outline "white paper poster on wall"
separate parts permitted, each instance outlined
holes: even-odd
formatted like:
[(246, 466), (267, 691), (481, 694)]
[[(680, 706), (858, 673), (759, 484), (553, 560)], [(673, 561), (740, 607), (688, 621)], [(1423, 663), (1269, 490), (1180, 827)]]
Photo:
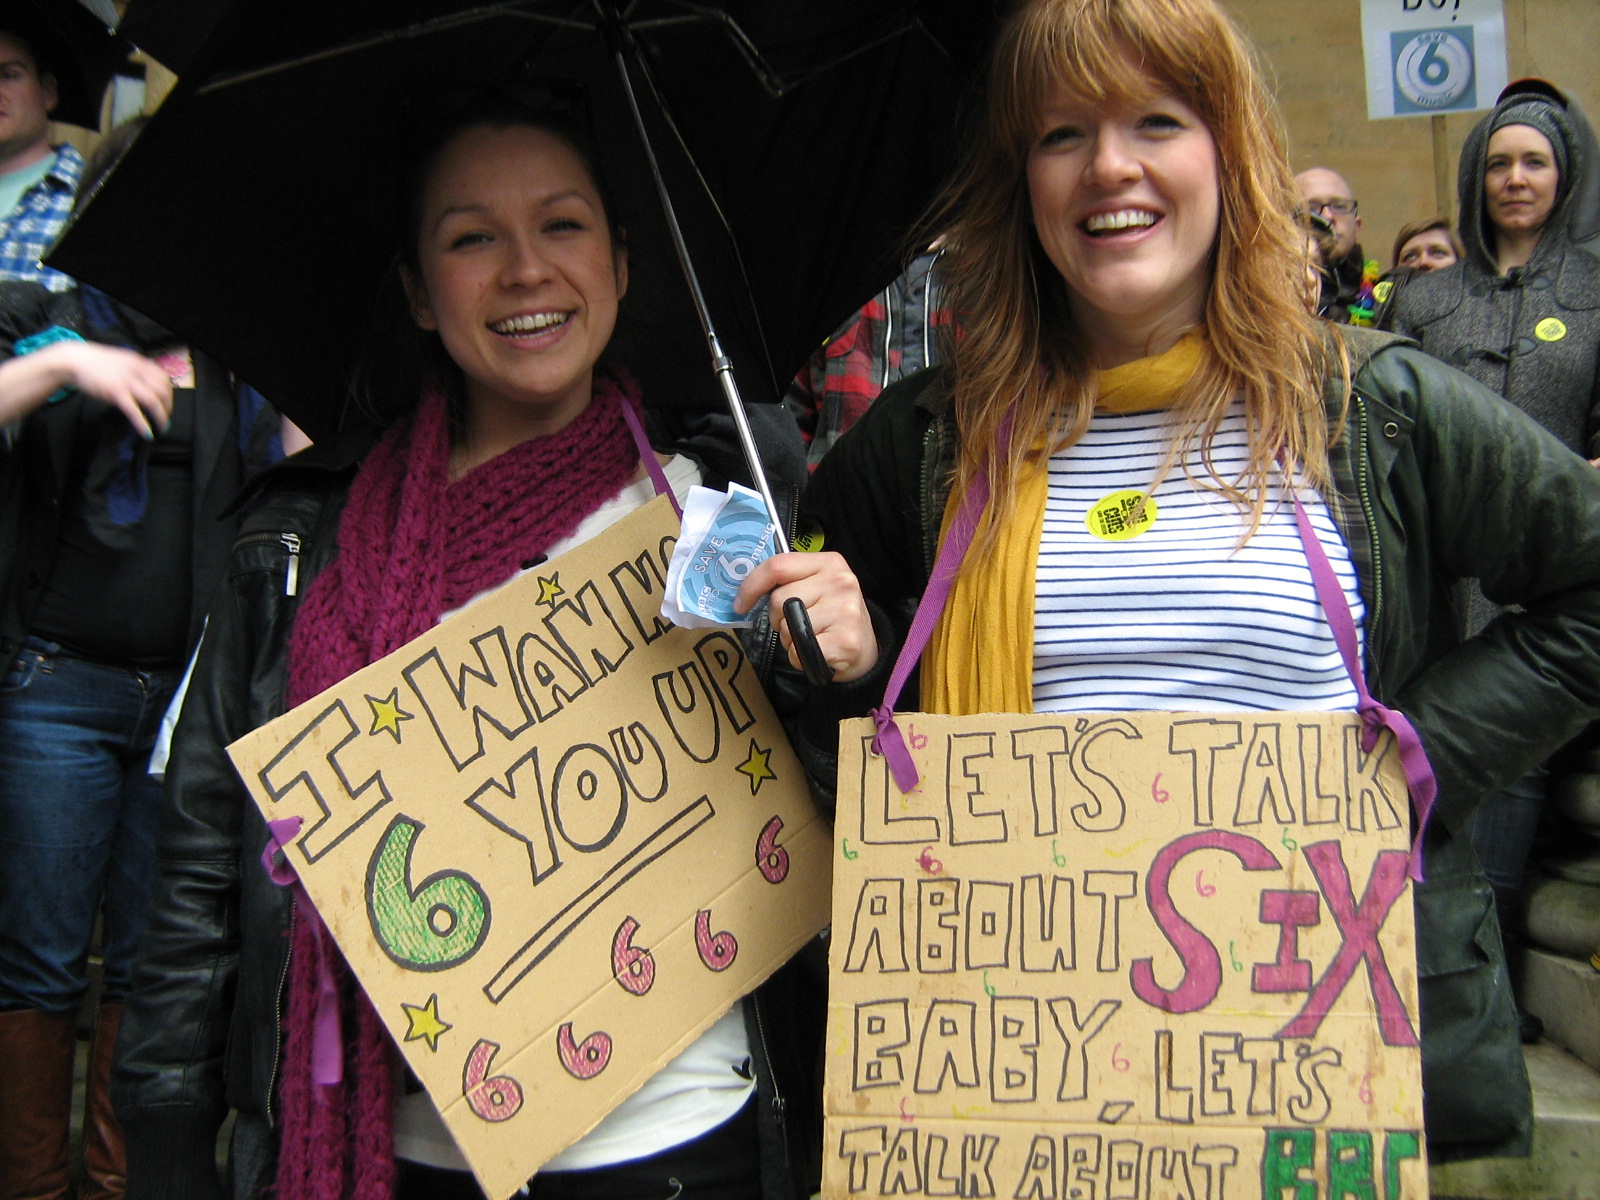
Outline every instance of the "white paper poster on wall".
[(1421, 116), (1489, 109), (1508, 81), (1503, 0), (1362, 0), (1362, 22), (1369, 119)]

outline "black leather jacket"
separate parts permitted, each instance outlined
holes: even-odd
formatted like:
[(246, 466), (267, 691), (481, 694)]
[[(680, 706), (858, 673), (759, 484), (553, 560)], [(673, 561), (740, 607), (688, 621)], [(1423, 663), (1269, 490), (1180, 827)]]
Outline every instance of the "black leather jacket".
[[(1480, 800), (1541, 762), (1600, 715), (1600, 474), (1535, 423), (1464, 375), (1422, 354), (1392, 334), (1341, 326), (1354, 371), (1354, 395), (1330, 460), (1336, 490), (1325, 497), (1350, 549), (1365, 604), (1365, 671), (1373, 695), (1410, 717), (1438, 778), (1438, 798), (1426, 851), (1427, 884), (1417, 889), (1424, 1079), (1430, 1157), (1436, 1159), (1525, 1152), (1531, 1131), (1531, 1106), (1490, 892), (1466, 838), (1467, 823)], [(833, 777), (839, 718), (860, 715), (881, 701), (887, 674), (932, 564), (959, 439), (943, 374), (935, 370), (913, 377), (886, 391), (818, 468), (802, 501), (801, 523), (848, 559), (879, 622), (880, 660), (868, 677), (814, 694), (792, 735), (798, 755), (816, 778)], [(1459, 578), (1478, 578), (1491, 600), (1520, 607), (1463, 644), (1451, 592)], [(1326, 399), (1332, 419), (1344, 412), (1343, 385), (1330, 378)], [(899, 707), (916, 709), (914, 681)]]
[[(269, 471), (235, 541), (227, 578), (211, 614), (167, 771), (168, 801), (158, 845), (159, 881), (119, 1037), (112, 1092), (127, 1139), (129, 1200), (157, 1197), (192, 1200), (224, 1195), (215, 1169), (217, 1132), (230, 1109), (237, 1114), (231, 1149), (232, 1195), (253, 1200), (273, 1181), (276, 1088), (293, 902), (290, 890), (273, 886), (259, 864), (269, 833), (230, 765), (224, 746), (284, 711), (287, 637), (306, 585), (331, 558), (348, 486), (371, 439), (359, 434), (341, 443), (319, 445)], [(773, 977), (745, 1005), (756, 1078), (764, 1198), (776, 1200), (807, 1196), (820, 1148), (820, 1083), (813, 1078), (821, 1028), (821, 981), (802, 955)], [(722, 418), (693, 418), (654, 440), (699, 459), (709, 484), (743, 470)], [(776, 499), (791, 511), (805, 460), (790, 418), (777, 409), (755, 415)], [(758, 626), (749, 640), (762, 679), (769, 678), (778, 643), (770, 629)], [(286, 585), (291, 570), (299, 577), (293, 596)]]

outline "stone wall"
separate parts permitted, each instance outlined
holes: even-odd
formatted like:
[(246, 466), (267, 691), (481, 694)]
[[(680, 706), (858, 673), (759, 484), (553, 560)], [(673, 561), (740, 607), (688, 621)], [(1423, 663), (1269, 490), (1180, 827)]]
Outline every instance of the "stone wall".
[[(1276, 81), (1279, 101), (1290, 132), (1292, 164), (1297, 171), (1316, 164), (1331, 167), (1349, 179), (1361, 203), (1363, 248), (1387, 270), (1395, 232), (1407, 221), (1433, 215), (1436, 210), (1432, 117), (1367, 120), (1359, 0), (1224, 0), (1259, 48)], [(1595, 0), (1504, 0), (1510, 79), (1537, 75), (1551, 80), (1578, 100), (1593, 122), (1600, 115), (1600, 5)], [(1448, 215), (1455, 219), (1455, 168), (1464, 136), (1483, 114), (1446, 116)]]

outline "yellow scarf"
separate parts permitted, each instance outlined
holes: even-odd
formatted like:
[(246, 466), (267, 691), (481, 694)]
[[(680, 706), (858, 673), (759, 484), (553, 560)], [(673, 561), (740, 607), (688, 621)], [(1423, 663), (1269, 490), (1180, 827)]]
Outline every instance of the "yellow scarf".
[[(994, 712), (1032, 712), (1032, 675), (1036, 565), (1048, 492), (1048, 454), (1042, 441), (1033, 447), (1017, 485), (1015, 510), (987, 558), (957, 575), (922, 664), (920, 705), (924, 711), (960, 715)], [(1130, 413), (1170, 407), (1203, 358), (1204, 334), (1197, 328), (1164, 353), (1097, 373), (1097, 410), (1116, 413)], [(958, 507), (953, 493), (944, 513), (940, 537), (942, 546)]]

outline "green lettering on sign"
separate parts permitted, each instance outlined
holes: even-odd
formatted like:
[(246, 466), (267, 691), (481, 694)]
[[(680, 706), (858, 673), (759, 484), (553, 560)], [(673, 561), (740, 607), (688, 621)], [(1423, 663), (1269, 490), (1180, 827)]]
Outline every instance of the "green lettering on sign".
[(1309, 1174), (1316, 1161), (1316, 1131), (1311, 1129), (1293, 1129), (1270, 1128), (1266, 1130), (1266, 1144), (1261, 1166), (1263, 1200), (1317, 1200), (1317, 1184)]
[(366, 891), (369, 920), (378, 944), (398, 966), (424, 972), (448, 969), (470, 958), (484, 941), (490, 926), (489, 898), (471, 877), (456, 869), (437, 872), (413, 887), (411, 883), (411, 857), (424, 824), (401, 815), (393, 820), (369, 862)]
[(1328, 1189), (1330, 1197), (1340, 1200), (1378, 1200), (1373, 1172), (1372, 1135), (1370, 1130), (1328, 1130), (1327, 1134), (1328, 1166)]
[(1400, 1162), (1407, 1159), (1418, 1159), (1421, 1155), (1420, 1139), (1415, 1131), (1393, 1130), (1386, 1134), (1384, 1156), (1384, 1193), (1386, 1200), (1401, 1200)]

